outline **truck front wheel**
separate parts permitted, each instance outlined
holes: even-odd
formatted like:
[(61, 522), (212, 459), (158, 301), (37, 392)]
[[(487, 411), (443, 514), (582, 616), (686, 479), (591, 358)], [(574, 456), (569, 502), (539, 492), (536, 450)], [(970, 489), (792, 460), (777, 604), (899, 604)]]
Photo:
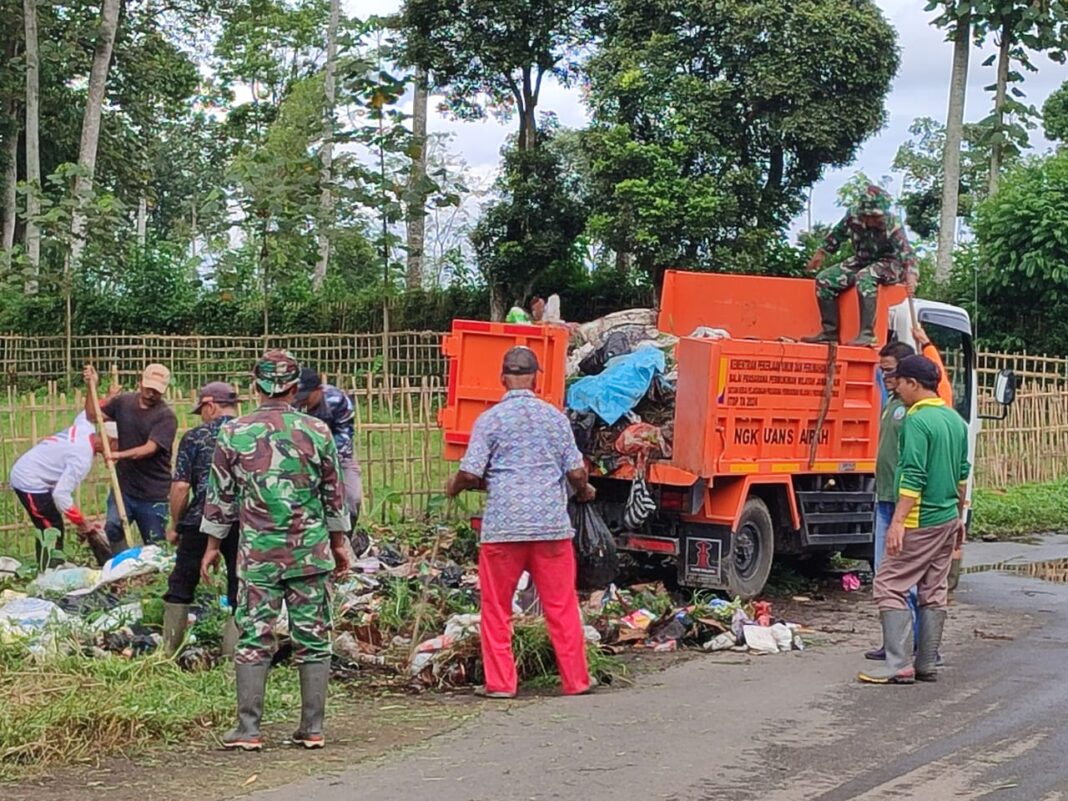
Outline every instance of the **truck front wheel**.
[(765, 502), (759, 498), (752, 497), (747, 500), (733, 536), (728, 587), (731, 594), (746, 599), (754, 598), (761, 593), (769, 577), (774, 553), (773, 521)]

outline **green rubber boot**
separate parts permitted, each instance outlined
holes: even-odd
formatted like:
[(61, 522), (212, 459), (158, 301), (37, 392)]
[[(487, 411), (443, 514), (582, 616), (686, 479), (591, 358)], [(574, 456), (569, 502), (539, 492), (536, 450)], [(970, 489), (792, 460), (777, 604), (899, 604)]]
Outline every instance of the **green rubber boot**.
[(913, 623), (911, 609), (900, 610), (882, 610), (880, 614), (882, 624), (885, 653), (885, 661), (858, 674), (858, 680), (865, 683), (880, 684), (912, 684), (915, 680), (915, 671), (912, 663), (913, 649)]
[(249, 665), (241, 664), (235, 665), (237, 683), (238, 725), (223, 737), (223, 747), (229, 750), (258, 751), (263, 749), (264, 743), (260, 730), (267, 676), (270, 666), (269, 662)]
[(188, 621), (190, 605), (186, 604), (179, 604), (164, 602), (163, 645), (167, 656), (172, 656), (178, 652), (184, 642)]
[(938, 680), (938, 673), (937, 669), (938, 655), (948, 611), (942, 608), (924, 607), (919, 610), (918, 614), (919, 648), (915, 664), (915, 676), (917, 680), (927, 682), (934, 682)]
[(307, 749), (323, 748), (325, 744), (323, 729), (326, 697), (331, 665), (329, 660), (305, 663), (298, 666), (300, 679), (302, 704), (300, 727), (291, 737), (292, 742)]
[(849, 345), (854, 346), (873, 347), (878, 343), (874, 331), (878, 307), (878, 295), (868, 296), (858, 293), (860, 318), (860, 329), (857, 337), (850, 341)]

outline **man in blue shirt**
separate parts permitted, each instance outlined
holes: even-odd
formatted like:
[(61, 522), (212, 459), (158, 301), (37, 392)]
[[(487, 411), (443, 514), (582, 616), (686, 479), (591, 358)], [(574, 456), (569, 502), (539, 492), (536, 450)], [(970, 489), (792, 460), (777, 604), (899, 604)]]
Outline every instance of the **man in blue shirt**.
[(567, 509), (569, 489), (573, 489), (579, 502), (589, 502), (595, 497), (568, 419), (563, 413), (536, 397), (533, 392), (539, 367), (535, 353), (521, 346), (508, 351), (503, 360), (501, 380), (507, 391), (500, 402), (477, 418), (460, 470), (448, 481), (447, 494), (455, 498), (461, 491), (486, 487), (488, 498), (480, 536), (481, 644), (486, 680), (484, 694), (493, 698), (512, 698), (517, 692), (517, 677), (512, 648), (512, 600), (522, 572), (529, 571), (542, 603), (546, 623), (558, 662), (564, 694), (584, 694), (592, 686), (586, 660), (584, 634), (576, 594), (576, 564), (571, 540), (574, 534)]
[(302, 368), (297, 394), (294, 404), (296, 408), (326, 423), (331, 431), (341, 462), (346, 503), (354, 522), (358, 516), (362, 502), (362, 480), (360, 467), (354, 452), (354, 406), (348, 395), (338, 388), (323, 381), (318, 372), (310, 368)]

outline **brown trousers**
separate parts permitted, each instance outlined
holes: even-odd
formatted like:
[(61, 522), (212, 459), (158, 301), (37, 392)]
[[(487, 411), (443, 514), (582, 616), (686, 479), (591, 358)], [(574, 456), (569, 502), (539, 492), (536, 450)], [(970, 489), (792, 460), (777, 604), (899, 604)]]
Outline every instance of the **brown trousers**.
[(907, 599), (911, 587), (917, 587), (918, 607), (946, 608), (948, 601), (948, 577), (959, 528), (958, 520), (943, 525), (905, 531), (903, 549), (897, 555), (884, 557), (874, 581), (874, 600), (880, 610), (904, 610), (909, 608)]

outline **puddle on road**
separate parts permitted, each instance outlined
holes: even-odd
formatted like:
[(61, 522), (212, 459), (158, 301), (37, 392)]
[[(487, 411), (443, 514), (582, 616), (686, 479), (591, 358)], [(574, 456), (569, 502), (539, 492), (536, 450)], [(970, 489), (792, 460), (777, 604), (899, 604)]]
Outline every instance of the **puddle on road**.
[(1061, 558), (1052, 560), (1025, 563), (1013, 562), (1006, 562), (988, 565), (981, 565), (963, 568), (962, 573), (967, 574), (990, 572), (1005, 572), (1057, 583), (1068, 583), (1068, 558)]

